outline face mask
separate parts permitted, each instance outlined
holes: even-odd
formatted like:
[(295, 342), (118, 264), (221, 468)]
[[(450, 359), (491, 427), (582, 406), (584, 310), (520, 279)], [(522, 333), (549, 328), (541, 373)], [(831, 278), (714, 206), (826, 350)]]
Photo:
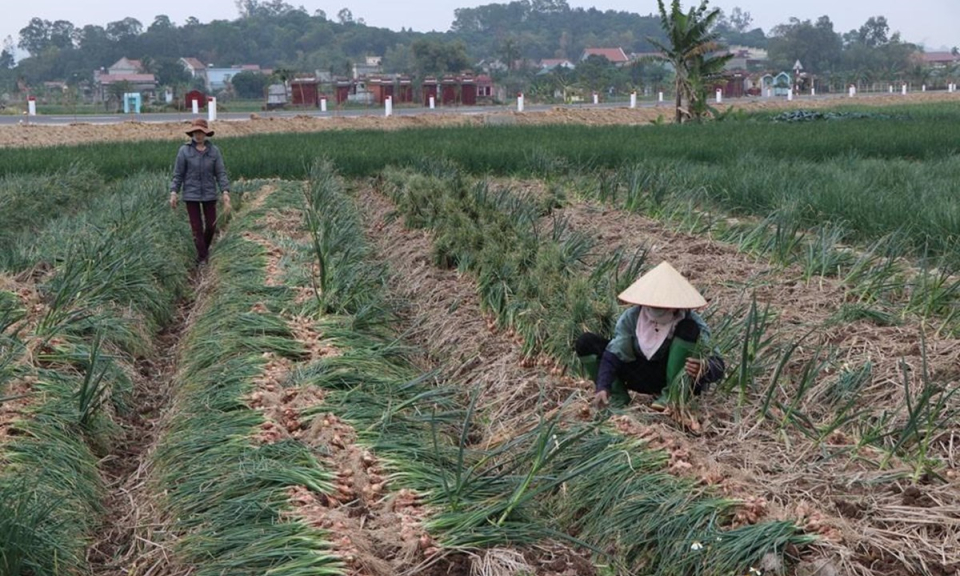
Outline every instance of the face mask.
[(673, 309), (647, 307), (647, 316), (656, 323), (663, 324), (672, 321), (675, 315), (676, 311)]

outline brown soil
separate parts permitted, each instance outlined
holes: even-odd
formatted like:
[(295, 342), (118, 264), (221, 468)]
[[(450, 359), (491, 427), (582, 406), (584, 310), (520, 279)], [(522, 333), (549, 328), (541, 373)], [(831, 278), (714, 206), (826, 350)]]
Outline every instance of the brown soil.
[[(789, 442), (758, 417), (754, 398), (745, 413), (726, 395), (711, 395), (702, 401), (699, 435), (690, 435), (683, 427), (641, 407), (613, 420), (622, 433), (639, 436), (670, 454), (670, 472), (691, 477), (745, 503), (736, 520), (746, 524), (768, 519), (788, 519), (823, 538), (819, 551), (846, 573), (866, 576), (876, 568), (856, 554), (870, 545), (882, 549), (902, 573), (923, 573), (922, 565), (951, 566), (960, 562), (956, 546), (960, 501), (954, 474), (958, 463), (952, 447), (960, 435), (948, 430), (935, 450), (949, 463), (953, 483), (929, 490), (931, 500), (889, 493), (892, 479), (911, 470), (894, 461), (891, 470), (880, 471), (864, 457), (877, 459), (870, 451), (853, 452), (852, 439), (841, 433), (831, 437), (823, 450), (791, 433)], [(447, 359), (448, 372), (468, 389), (479, 387), (489, 399), (479, 405), (510, 406), (489, 420), (506, 423), (499, 432), (512, 437), (524, 413), (534, 410), (539, 388), (546, 387), (548, 408), (577, 389), (586, 394), (590, 384), (557, 377), (540, 367), (525, 367), (519, 348), (480, 314), (472, 279), (430, 266), (430, 234), (405, 228), (388, 217), (394, 206), (378, 193), (362, 191), (359, 202), (367, 208), (371, 237), (377, 239), (381, 259), (390, 262), (397, 276), (393, 288), (413, 303), (413, 337), (436, 358)], [(742, 255), (732, 246), (675, 233), (658, 222), (588, 204), (576, 204), (559, 211), (573, 226), (608, 246), (649, 246), (651, 264), (667, 259), (697, 285), (707, 287), (710, 306), (729, 311), (737, 309), (754, 290), (761, 305), (770, 302), (778, 314), (776, 330), (784, 342), (825, 321), (845, 300), (845, 289), (830, 278), (803, 283), (795, 269), (780, 270)], [(861, 321), (855, 325), (835, 327), (817, 334), (797, 358), (809, 357), (818, 340), (844, 352), (839, 360), (855, 367), (870, 359), (874, 364), (874, 380), (862, 396), (877, 408), (903, 406), (900, 356), (913, 366), (920, 366), (918, 324), (883, 329)], [(955, 380), (960, 374), (960, 340), (929, 338), (929, 362), (932, 373)], [(802, 408), (817, 413), (814, 401)], [(871, 513), (851, 513), (851, 506)], [(499, 435), (491, 429), (488, 441)]]
[[(249, 121), (219, 121), (215, 126), (218, 137), (244, 136), (253, 134), (311, 132), (334, 130), (396, 130), (408, 128), (454, 126), (476, 126), (488, 124), (538, 125), (543, 124), (634, 125), (645, 125), (662, 118), (668, 122), (672, 120), (672, 111), (668, 106), (656, 108), (572, 108), (560, 107), (544, 112), (516, 112), (495, 110), (488, 113), (465, 115), (439, 113), (411, 116), (375, 117), (315, 117), (306, 115), (287, 118), (262, 118), (253, 113)], [(101, 125), (82, 123), (54, 126), (35, 124), (0, 126), (0, 147), (38, 147), (110, 141), (185, 140), (183, 131), (189, 120), (185, 119), (181, 122), (159, 123), (127, 122), (119, 124)], [(853, 103), (859, 106), (882, 106), (906, 103), (957, 101), (959, 97), (943, 93), (927, 93), (904, 96), (875, 96), (858, 98), (852, 101), (842, 98), (811, 100), (799, 99), (793, 102), (754, 100), (734, 103), (730, 106), (748, 111), (802, 109), (815, 109)]]

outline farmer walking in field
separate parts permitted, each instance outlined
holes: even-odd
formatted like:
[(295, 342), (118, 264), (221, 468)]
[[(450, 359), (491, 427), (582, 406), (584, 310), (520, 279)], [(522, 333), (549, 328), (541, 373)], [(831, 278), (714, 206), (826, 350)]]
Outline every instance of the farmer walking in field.
[(694, 394), (699, 394), (706, 385), (722, 378), (725, 368), (723, 360), (715, 355), (704, 360), (694, 357), (695, 348), (707, 349), (710, 333), (702, 318), (694, 310), (707, 305), (706, 299), (666, 261), (640, 278), (618, 296), (621, 301), (633, 305), (620, 316), (611, 340), (596, 334), (586, 332), (577, 341), (575, 347), (585, 373), (596, 382), (594, 405), (600, 409), (607, 406), (624, 407), (630, 402), (629, 390), (652, 395), (662, 394), (652, 405), (654, 409), (665, 410), (670, 386), (680, 385), (684, 372), (691, 380)]
[(214, 131), (210, 129), (205, 119), (195, 119), (186, 133), (191, 137), (191, 141), (180, 148), (175, 163), (169, 201), (171, 208), (176, 210), (178, 202), (178, 193), (182, 189), (183, 199), (186, 205), (196, 249), (198, 264), (206, 264), (211, 243), (216, 233), (218, 189), (222, 192), (225, 212), (229, 212), (231, 207), (229, 189), (229, 182), (222, 155), (218, 147), (206, 139), (214, 135)]

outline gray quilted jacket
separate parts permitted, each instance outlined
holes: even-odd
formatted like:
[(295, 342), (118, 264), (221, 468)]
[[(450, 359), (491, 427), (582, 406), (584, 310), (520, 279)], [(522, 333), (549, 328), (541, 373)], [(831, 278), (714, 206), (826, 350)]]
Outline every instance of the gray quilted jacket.
[(180, 147), (175, 163), (170, 190), (175, 193), (180, 191), (182, 186), (182, 197), (184, 201), (206, 201), (217, 200), (218, 195), (217, 186), (221, 192), (229, 190), (229, 182), (223, 159), (219, 148), (207, 140), (205, 152), (201, 153), (197, 150), (195, 140)]

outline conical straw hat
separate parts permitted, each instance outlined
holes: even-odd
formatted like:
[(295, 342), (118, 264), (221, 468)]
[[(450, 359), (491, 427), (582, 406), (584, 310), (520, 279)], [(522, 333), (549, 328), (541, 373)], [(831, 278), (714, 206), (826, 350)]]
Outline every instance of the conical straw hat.
[(637, 281), (619, 295), (621, 301), (632, 304), (663, 308), (684, 309), (695, 309), (704, 307), (707, 303), (703, 296), (678, 272), (668, 263), (664, 261), (656, 267), (640, 277)]

